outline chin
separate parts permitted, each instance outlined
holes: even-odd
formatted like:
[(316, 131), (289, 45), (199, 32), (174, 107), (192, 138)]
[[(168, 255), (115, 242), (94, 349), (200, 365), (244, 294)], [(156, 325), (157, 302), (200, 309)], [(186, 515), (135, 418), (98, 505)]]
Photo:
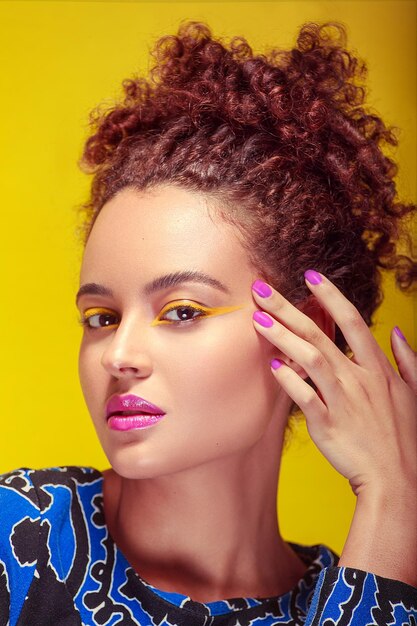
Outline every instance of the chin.
[(214, 442), (212, 447), (198, 450), (188, 446), (186, 451), (182, 448), (174, 449), (171, 444), (168, 450), (151, 445), (147, 446), (145, 441), (129, 443), (116, 448), (102, 446), (112, 468), (121, 477), (132, 480), (153, 479), (166, 476), (173, 476), (191, 470), (197, 473), (199, 469), (209, 469), (211, 465), (213, 471), (228, 471), (223, 464), (229, 460), (249, 451), (256, 441), (245, 441), (245, 446), (235, 438), (223, 447)]
[(167, 458), (166, 454), (158, 454), (154, 451), (144, 450), (143, 443), (139, 446), (132, 444), (119, 449), (108, 452), (104, 450), (111, 466), (118, 475), (124, 478), (133, 480), (152, 479), (177, 473), (189, 468), (191, 466), (185, 466), (184, 460)]

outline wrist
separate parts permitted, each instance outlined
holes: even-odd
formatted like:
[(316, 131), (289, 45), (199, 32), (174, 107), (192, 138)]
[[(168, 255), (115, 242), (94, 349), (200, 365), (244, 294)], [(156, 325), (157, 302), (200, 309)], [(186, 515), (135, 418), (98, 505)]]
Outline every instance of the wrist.
[(415, 539), (417, 535), (417, 506), (416, 489), (411, 490), (408, 484), (396, 489), (392, 485), (387, 489), (382, 483), (377, 489), (365, 489), (358, 494), (354, 515), (349, 533), (339, 561), (339, 566), (351, 567), (362, 570), (417, 586), (417, 547)]
[(378, 508), (386, 510), (393, 509), (404, 506), (408, 508), (415, 504), (417, 507), (417, 477), (410, 478), (402, 474), (399, 476), (381, 477), (362, 486), (357, 491), (357, 506), (368, 506), (376, 509)]

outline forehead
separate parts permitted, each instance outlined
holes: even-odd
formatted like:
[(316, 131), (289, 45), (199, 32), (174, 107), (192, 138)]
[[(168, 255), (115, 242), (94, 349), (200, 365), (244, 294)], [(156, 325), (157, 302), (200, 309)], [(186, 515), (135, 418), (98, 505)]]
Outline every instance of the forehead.
[(113, 277), (119, 272), (133, 272), (146, 282), (157, 274), (187, 269), (207, 270), (219, 275), (231, 273), (231, 279), (236, 278), (236, 273), (252, 272), (247, 253), (240, 242), (237, 228), (221, 219), (209, 205), (204, 195), (169, 185), (139, 192), (130, 188), (124, 189), (104, 206), (97, 218), (89, 237), (85, 250), (81, 272), (81, 280), (105, 279), (102, 273)]

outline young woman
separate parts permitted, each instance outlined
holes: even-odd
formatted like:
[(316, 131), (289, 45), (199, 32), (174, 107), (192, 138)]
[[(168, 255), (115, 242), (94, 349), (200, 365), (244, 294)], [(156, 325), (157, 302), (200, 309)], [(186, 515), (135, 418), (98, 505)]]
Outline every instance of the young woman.
[[(399, 287), (411, 287), (417, 264), (396, 250), (403, 217), (416, 208), (398, 201), (394, 182), (395, 166), (382, 152), (383, 143), (395, 144), (393, 133), (363, 106), (364, 92), (358, 81), (365, 68), (345, 50), (342, 26), (304, 25), (293, 50), (255, 57), (246, 41), (236, 37), (228, 46), (212, 37), (207, 25), (184, 23), (176, 36), (160, 39), (154, 52), (156, 63), (150, 78), (125, 81), (125, 101), (95, 117), (82, 162), (95, 174), (85, 220), (85, 246), (77, 302), (84, 330), (80, 353), (80, 383), (98, 435), (111, 467), (103, 472), (83, 467), (20, 469), (0, 477), (0, 625), (73, 624), (207, 625), (414, 624), (417, 619), (417, 405), (416, 356), (397, 327), (392, 331), (392, 348), (399, 372), (392, 367), (368, 329), (381, 298), (380, 269), (395, 269)], [(277, 518), (276, 499), (281, 453), (289, 416), (298, 406), (304, 412), (312, 439), (331, 464), (348, 479), (358, 501), (341, 558), (324, 545), (304, 546), (282, 540)]]

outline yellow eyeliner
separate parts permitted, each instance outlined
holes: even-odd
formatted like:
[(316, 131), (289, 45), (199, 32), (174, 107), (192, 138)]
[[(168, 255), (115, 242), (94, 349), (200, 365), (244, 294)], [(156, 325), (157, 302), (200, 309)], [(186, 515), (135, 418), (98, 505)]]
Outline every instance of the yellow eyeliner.
[(180, 300), (169, 303), (157, 316), (150, 325), (153, 326), (163, 324), (174, 324), (179, 323), (168, 320), (161, 320), (160, 317), (165, 313), (171, 310), (182, 306), (186, 307), (188, 306), (192, 309), (199, 310), (203, 312), (202, 318), (207, 317), (224, 314), (233, 311), (243, 308), (245, 305), (222, 307), (216, 307), (208, 308), (202, 305), (191, 302), (187, 300)]

